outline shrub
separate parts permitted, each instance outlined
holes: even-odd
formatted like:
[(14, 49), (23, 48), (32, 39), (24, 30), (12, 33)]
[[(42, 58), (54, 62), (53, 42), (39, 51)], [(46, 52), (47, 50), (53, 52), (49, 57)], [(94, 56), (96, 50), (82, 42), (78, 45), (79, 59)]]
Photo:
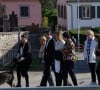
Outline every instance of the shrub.
[(97, 27), (93, 29), (94, 32), (98, 34), (100, 34), (100, 27)]
[[(84, 42), (86, 38), (86, 30), (80, 30), (80, 44), (84, 44)], [(70, 30), (71, 35), (74, 36), (78, 41), (78, 31), (76, 30)]]

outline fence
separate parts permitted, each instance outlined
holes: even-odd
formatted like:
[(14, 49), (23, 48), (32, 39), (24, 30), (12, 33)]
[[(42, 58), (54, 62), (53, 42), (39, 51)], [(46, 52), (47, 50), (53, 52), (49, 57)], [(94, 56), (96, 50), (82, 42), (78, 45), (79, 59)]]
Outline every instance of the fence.
[[(3, 32), (1, 33), (0, 34), (0, 64), (5, 65), (10, 61), (11, 61), (14, 56), (16, 55), (18, 47), (19, 33), (20, 32)], [(38, 56), (40, 44), (39, 43), (39, 39), (41, 35), (41, 34), (36, 33), (34, 34), (30, 33), (28, 34), (29, 38), (29, 41), (31, 45), (32, 49), (33, 59), (33, 64), (32, 65), (36, 68), (38, 68), (40, 66), (40, 62)], [(83, 53), (81, 52), (76, 52), (76, 60), (83, 60), (84, 58), (83, 57)], [(21, 32), (20, 34), (24, 33), (25, 32)]]
[[(18, 46), (19, 36), (19, 32), (0, 32), (0, 64), (2, 64), (4, 66), (5, 65), (12, 60), (13, 56), (15, 56), (17, 52)], [(21, 34), (23, 33), (22, 31)]]
[(17, 54), (17, 51), (19, 50), (15, 49), (8, 50), (6, 49), (0, 49), (0, 58), (1, 56), (0, 60), (0, 64), (4, 66), (8, 64)]

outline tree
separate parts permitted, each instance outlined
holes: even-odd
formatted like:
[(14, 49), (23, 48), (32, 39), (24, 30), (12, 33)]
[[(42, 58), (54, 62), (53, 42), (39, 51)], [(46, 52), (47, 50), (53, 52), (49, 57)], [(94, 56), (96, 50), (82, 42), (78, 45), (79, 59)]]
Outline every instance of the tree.
[(42, 8), (42, 14), (43, 16), (47, 16), (49, 12), (50, 13), (54, 13), (54, 11), (53, 10), (57, 8), (57, 0), (41, 0)]
[(53, 29), (51, 30), (55, 30), (55, 26), (57, 23), (57, 0), (41, 0), (42, 8), (42, 14), (43, 18), (46, 17), (48, 17), (48, 25)]

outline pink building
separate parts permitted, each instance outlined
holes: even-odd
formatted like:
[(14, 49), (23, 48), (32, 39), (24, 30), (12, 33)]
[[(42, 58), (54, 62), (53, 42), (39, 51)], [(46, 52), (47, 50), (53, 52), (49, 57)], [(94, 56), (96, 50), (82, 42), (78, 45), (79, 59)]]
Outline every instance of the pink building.
[(57, 4), (58, 12), (58, 18), (57, 25), (59, 29), (67, 30), (65, 29), (67, 29), (66, 25), (67, 27), (67, 13), (66, 9), (67, 11), (66, 4), (66, 0), (57, 0)]
[(1, 3), (1, 4), (4, 8), (2, 9), (4, 9), (4, 13), (9, 17), (9, 16), (12, 12), (12, 11), (16, 12), (14, 13), (17, 14), (18, 18), (18, 26), (23, 27), (28, 26), (33, 24), (31, 23), (39, 24), (40, 27), (41, 25), (42, 18), (41, 9), (41, 4), (40, 0), (2, 0)]

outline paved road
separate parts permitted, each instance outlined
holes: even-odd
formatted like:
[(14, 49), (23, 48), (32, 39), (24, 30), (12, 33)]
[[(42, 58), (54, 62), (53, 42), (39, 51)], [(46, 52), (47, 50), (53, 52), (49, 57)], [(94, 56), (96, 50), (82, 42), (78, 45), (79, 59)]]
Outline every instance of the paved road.
[[(31, 71), (30, 73), (29, 71), (29, 75), (30, 79), (29, 77), (30, 81), (30, 87), (35, 87), (39, 85), (42, 75), (42, 73), (40, 70), (39, 72)], [(79, 86), (86, 86), (90, 84), (90, 74), (88, 73), (76, 73), (77, 78)], [(1, 84), (0, 88), (6, 88), (4, 87), (9, 88), (10, 88), (6, 83), (2, 85)], [(23, 77), (22, 80), (22, 87), (25, 87), (25, 81)], [(15, 78), (14, 81), (15, 85), (17, 81), (16, 77), (16, 73), (14, 73)], [(70, 77), (69, 76), (69, 80), (72, 84)], [(54, 80), (54, 75), (52, 71), (53, 78)]]

